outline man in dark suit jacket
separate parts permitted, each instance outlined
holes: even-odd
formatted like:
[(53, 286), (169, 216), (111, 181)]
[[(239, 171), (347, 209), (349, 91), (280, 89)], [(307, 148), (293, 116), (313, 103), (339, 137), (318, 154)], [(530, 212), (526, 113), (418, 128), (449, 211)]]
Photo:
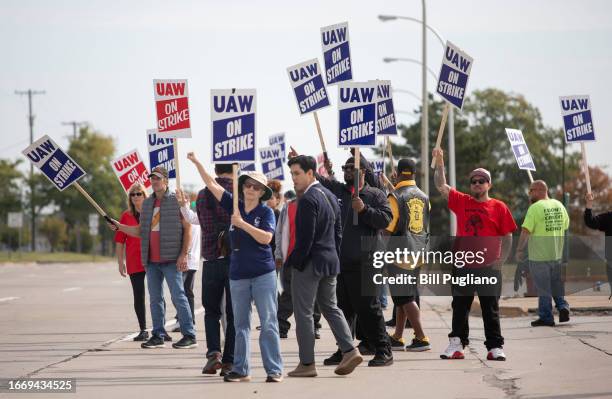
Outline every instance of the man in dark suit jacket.
[(328, 322), (343, 355), (342, 360), (335, 370), (336, 374), (345, 375), (350, 373), (364, 360), (354, 346), (350, 330), (345, 317), (337, 305), (336, 294), (336, 277), (340, 270), (339, 254), (341, 241), (341, 224), (340, 209), (332, 193), (317, 182), (314, 174), (316, 167), (315, 158), (308, 156), (295, 156), (288, 163), (296, 190), (305, 192), (299, 201), (296, 217), (296, 243), (294, 249), (285, 263), (292, 268), (292, 295), (300, 361), (295, 370), (288, 374), (292, 377), (315, 377), (317, 373), (315, 365), (314, 350), (315, 340), (313, 322), (313, 310), (315, 298), (319, 305), (321, 312)]

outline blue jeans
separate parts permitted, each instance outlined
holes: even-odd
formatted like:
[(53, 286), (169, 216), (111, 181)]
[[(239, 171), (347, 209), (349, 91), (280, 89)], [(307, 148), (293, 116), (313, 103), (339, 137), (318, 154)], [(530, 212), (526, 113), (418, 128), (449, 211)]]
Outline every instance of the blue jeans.
[(207, 345), (207, 357), (217, 353), (221, 353), (220, 322), (222, 315), (221, 305), (224, 294), (227, 322), (224, 347), (222, 359), (222, 363), (234, 363), (234, 354), (235, 334), (229, 278), (229, 258), (206, 261), (203, 263), (202, 280), (202, 301), (205, 311), (204, 316), (205, 330)]
[(546, 322), (550, 322), (554, 321), (552, 310), (552, 299), (554, 301), (558, 310), (565, 309), (569, 309), (569, 305), (564, 298), (564, 284), (561, 277), (561, 261), (533, 261), (529, 260), (529, 270), (535, 284), (538, 296), (538, 308), (539, 318)]
[(252, 279), (230, 280), (230, 284), (235, 330), (234, 363), (232, 371), (242, 375), (249, 375), (251, 315), (252, 309), (251, 302), (254, 301), (259, 317), (261, 328), (259, 342), (264, 368), (268, 375), (281, 375), (283, 368), (282, 359), (280, 351), (280, 341), (277, 317), (277, 279), (275, 270)]
[(146, 272), (148, 288), (150, 299), (150, 308), (153, 327), (152, 334), (159, 336), (167, 335), (164, 327), (165, 323), (165, 305), (163, 291), (163, 280), (165, 279), (170, 291), (172, 301), (177, 311), (180, 328), (183, 335), (195, 339), (196, 335), (191, 314), (191, 310), (184, 289), (182, 272), (178, 271), (175, 263), (149, 263), (146, 268)]

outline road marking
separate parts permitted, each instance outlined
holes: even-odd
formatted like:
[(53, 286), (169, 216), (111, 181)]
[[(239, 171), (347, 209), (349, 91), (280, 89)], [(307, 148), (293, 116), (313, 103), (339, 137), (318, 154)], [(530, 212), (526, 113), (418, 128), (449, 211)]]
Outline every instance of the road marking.
[(61, 291), (65, 292), (69, 292), (81, 290), (83, 289), (80, 287), (69, 287), (71, 288), (66, 288)]
[(6, 302), (18, 299), (21, 299), (18, 297), (3, 297), (5, 298), (0, 298), (0, 302)]

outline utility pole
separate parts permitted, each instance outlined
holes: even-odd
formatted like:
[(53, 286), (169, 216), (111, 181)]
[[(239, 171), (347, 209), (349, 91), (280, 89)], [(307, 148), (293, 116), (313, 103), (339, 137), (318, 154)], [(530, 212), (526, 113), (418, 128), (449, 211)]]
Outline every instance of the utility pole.
[(62, 122), (62, 125), (67, 126), (72, 126), (73, 128), (73, 139), (77, 139), (77, 128), (87, 125), (87, 122), (80, 122), (74, 121), (70, 121), (68, 122)]
[[(35, 193), (34, 192), (33, 169), (33, 164), (30, 162), (30, 200), (31, 222), (31, 248), (32, 252), (36, 251), (36, 220), (34, 200)], [(46, 94), (45, 91), (28, 89), (27, 91), (15, 91), (16, 95), (28, 95), (28, 115), (30, 138), (30, 144), (32, 144), (34, 136), (33, 130), (34, 124), (34, 116), (32, 110), (32, 96), (37, 95), (42, 95)]]
[(426, 0), (422, 0), (422, 77), (422, 105), (421, 136), (421, 187), (427, 196), (429, 193), (429, 143), (428, 120), (428, 110), (427, 75), (427, 40), (426, 33), (427, 29), (426, 16)]

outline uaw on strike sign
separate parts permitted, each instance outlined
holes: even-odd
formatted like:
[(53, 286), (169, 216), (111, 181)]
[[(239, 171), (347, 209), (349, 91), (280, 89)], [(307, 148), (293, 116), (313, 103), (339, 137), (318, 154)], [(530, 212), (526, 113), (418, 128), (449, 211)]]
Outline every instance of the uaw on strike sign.
[(147, 137), (149, 156), (149, 165), (151, 170), (158, 166), (164, 167), (169, 172), (169, 178), (176, 178), (174, 155), (174, 139), (167, 137), (160, 137), (156, 129), (147, 130)]
[(338, 103), (339, 117), (339, 130), (338, 143), (339, 147), (372, 147), (376, 145), (376, 129), (377, 111), (376, 107), (377, 97), (377, 83), (374, 81), (364, 83), (350, 82), (342, 82), (339, 86), (339, 99)]
[(255, 120), (256, 106), (256, 89), (229, 89), (227, 90), (211, 90), (212, 155), (212, 163), (255, 162), (256, 150)]
[(459, 109), (462, 109), (470, 73), (473, 62), (473, 58), (453, 44), (447, 40), (445, 51), (439, 76), (437, 88), (437, 92), (449, 102)]
[(330, 103), (317, 59), (313, 59), (287, 68), (288, 73), (295, 96), (300, 114), (303, 115), (331, 105)]
[(138, 183), (143, 184), (147, 189), (152, 185), (148, 177), (148, 172), (144, 163), (137, 150), (135, 149), (117, 158), (111, 162), (112, 167), (121, 183), (124, 190), (127, 192), (133, 184)]
[(378, 135), (397, 135), (397, 129), (392, 94), (391, 82), (387, 80), (378, 80), (373, 82), (375, 82), (377, 86), (377, 116), (376, 131)]
[(74, 183), (85, 175), (85, 171), (46, 134), (21, 152), (62, 192), (67, 187)]
[(332, 84), (353, 79), (352, 72), (352, 66), (350, 52), (348, 30), (348, 22), (321, 28), (321, 37), (323, 54), (326, 80), (327, 84)]
[(154, 80), (154, 89), (156, 106), (157, 124), (157, 129), (160, 135), (164, 137), (185, 138), (191, 138), (190, 117), (188, 102), (188, 95), (187, 80)]
[(511, 147), (518, 165), (519, 169), (524, 170), (536, 171), (535, 165), (521, 130), (505, 128), (506, 132), (511, 145)]
[(581, 96), (576, 96), (560, 97), (561, 110), (564, 124), (565, 139), (567, 143), (591, 141), (595, 141), (595, 134), (593, 126), (591, 104), (589, 95), (583, 95)]

